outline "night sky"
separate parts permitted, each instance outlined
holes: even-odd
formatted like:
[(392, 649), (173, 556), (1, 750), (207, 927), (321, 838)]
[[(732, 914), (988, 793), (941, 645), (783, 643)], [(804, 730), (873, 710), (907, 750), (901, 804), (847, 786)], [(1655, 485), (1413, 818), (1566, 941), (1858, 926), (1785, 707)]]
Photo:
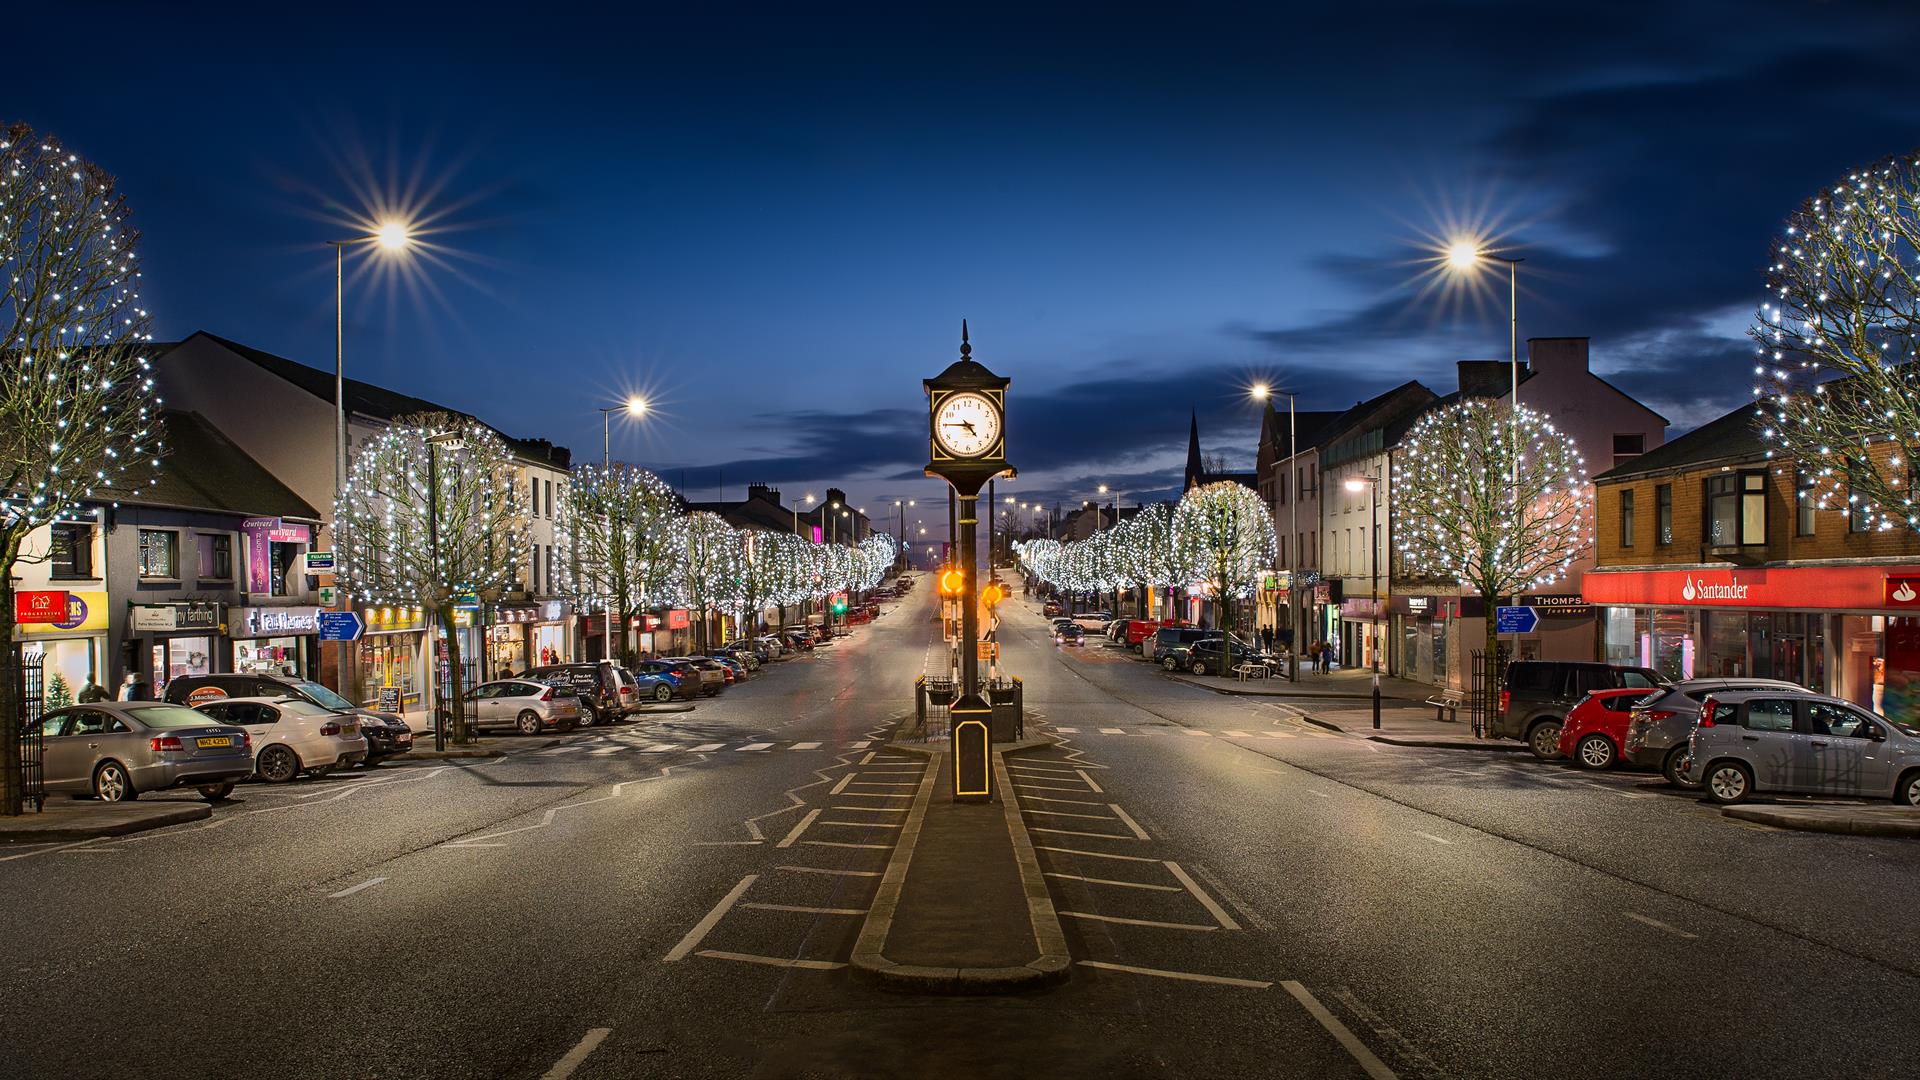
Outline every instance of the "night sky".
[(1443, 288), (1425, 249), (1460, 228), (1521, 257), (1520, 336), (1591, 336), (1596, 369), (1686, 428), (1736, 405), (1747, 392), (1745, 327), (1759, 296), (1769, 237), (1796, 203), (1857, 165), (1920, 145), (1920, 100), (1912, 91), (1920, 18), (1911, 4), (1747, 3), (1313, 5), (1307, 14), (1181, 16), (972, 5), (951, 18), (894, 7), (835, 16), (552, 16), (524, 5), (405, 15), (350, 6), (180, 14), (159, 7), (8, 18), (10, 28), (66, 45), (10, 49), (4, 115), (52, 132), (123, 179), (142, 232), (148, 298), (166, 340), (204, 329), (323, 367), (332, 354), (331, 240), (393, 205), (423, 214), (426, 249), (409, 264), (350, 261), (346, 349), (350, 374), (474, 412), (504, 430), (599, 455), (598, 409), (639, 390), (659, 405), (644, 426), (616, 418), (614, 448), (705, 500), (765, 480), (793, 494), (840, 484), (875, 516), (896, 497), (945, 500), (926, 478), (922, 380), (955, 358), (961, 318), (971, 321), (976, 358), (1012, 380), (1010, 446), (1020, 496), (1078, 502), (1106, 481), (1129, 503), (1177, 489), (1190, 409), (1198, 409), (1206, 448), (1250, 468), (1257, 415), (1244, 390), (1257, 377), (1299, 392), (1301, 408), (1341, 408), (1409, 377), (1448, 393), (1455, 359), (1506, 357), (1505, 291)]

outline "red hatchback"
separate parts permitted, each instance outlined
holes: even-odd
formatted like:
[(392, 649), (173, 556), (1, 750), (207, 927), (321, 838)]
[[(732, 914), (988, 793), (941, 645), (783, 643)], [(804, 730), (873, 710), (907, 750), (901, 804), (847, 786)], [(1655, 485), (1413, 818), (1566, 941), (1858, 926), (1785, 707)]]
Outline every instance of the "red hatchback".
[(1617, 763), (1631, 717), (1631, 709), (1637, 702), (1664, 691), (1638, 687), (1592, 691), (1569, 713), (1562, 727), (1558, 745), (1558, 753), (1583, 768), (1598, 770), (1611, 768)]

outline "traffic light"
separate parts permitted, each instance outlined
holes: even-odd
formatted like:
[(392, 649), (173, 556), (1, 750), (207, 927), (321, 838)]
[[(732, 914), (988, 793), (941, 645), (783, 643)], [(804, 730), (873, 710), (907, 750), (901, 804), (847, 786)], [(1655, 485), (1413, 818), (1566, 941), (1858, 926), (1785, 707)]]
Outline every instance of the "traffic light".
[(991, 610), (1006, 598), (1007, 592), (1005, 588), (997, 583), (990, 583), (981, 590), (980, 603), (984, 609)]
[(832, 601), (832, 612), (836, 615), (844, 614), (847, 610), (848, 605), (846, 597), (842, 594), (836, 594)]

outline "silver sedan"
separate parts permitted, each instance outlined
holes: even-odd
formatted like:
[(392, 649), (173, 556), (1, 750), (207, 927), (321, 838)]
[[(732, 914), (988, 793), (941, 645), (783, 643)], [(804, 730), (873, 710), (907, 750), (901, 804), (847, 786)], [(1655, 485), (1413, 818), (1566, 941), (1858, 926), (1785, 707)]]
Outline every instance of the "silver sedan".
[(223, 799), (254, 770), (249, 733), (239, 727), (213, 722), (205, 715), (181, 706), (154, 701), (110, 701), (71, 707), (48, 714), (42, 720), (43, 774), (47, 792), (94, 796), (108, 802), (133, 800), (143, 793), (191, 785), (212, 802)]

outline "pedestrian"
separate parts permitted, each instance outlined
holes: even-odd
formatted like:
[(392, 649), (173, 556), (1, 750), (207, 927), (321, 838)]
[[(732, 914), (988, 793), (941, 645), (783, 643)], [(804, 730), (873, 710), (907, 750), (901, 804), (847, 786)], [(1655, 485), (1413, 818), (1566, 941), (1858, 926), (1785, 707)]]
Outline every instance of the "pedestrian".
[(118, 700), (125, 701), (149, 701), (154, 699), (153, 689), (150, 684), (139, 678), (138, 673), (130, 670), (126, 673), (119, 691)]
[(104, 688), (95, 683), (93, 672), (90, 672), (77, 696), (77, 703), (86, 704), (108, 700), (108, 695)]

